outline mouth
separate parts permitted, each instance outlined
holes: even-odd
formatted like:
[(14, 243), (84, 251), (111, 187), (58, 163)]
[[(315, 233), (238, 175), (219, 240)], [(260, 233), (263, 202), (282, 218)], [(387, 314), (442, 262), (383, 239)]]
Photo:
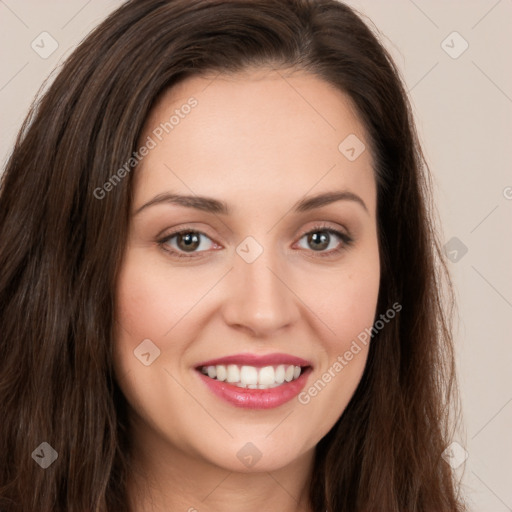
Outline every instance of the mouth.
[(309, 366), (304, 367), (295, 365), (282, 365), (260, 367), (244, 365), (229, 364), (231, 365), (218, 365), (200, 366), (199, 371), (210, 378), (219, 382), (225, 382), (238, 387), (246, 389), (269, 389), (278, 387), (290, 382), (297, 380), (300, 376)]
[(276, 407), (283, 404), (298, 395), (305, 385), (307, 377), (312, 370), (312, 366), (307, 360), (284, 354), (274, 354), (267, 356), (255, 356), (251, 354), (242, 354), (204, 362), (194, 367), (201, 379), (216, 396), (235, 406), (256, 409), (266, 409)]

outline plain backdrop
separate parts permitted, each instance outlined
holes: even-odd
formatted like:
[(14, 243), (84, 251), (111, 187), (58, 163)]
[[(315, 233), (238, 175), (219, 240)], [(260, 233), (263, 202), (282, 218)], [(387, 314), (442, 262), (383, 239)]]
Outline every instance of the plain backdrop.
[[(490, 512), (512, 511), (512, 331), (511, 327), (512, 307), (512, 154), (511, 150), (512, 120), (512, 73), (510, 62), (512, 43), (512, 0), (349, 0), (348, 4), (357, 9), (380, 37), (400, 68), (411, 98), (424, 151), (434, 179), (436, 201), (443, 228), (442, 237), (457, 293), (459, 313), (456, 335), (457, 359), (464, 415), (464, 428), (456, 439), (456, 455), (468, 457), (456, 470), (462, 479), (463, 491), (472, 510)], [(118, 0), (0, 0), (0, 46), (1, 50), (0, 105), (1, 122), (0, 157), (3, 169), (17, 132), (34, 97), (44, 81), (95, 25), (122, 3)], [(51, 56), (43, 55), (56, 47)]]

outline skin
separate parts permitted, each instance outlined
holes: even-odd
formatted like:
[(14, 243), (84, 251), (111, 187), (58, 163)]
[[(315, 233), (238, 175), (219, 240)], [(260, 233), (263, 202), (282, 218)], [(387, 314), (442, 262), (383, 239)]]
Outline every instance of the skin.
[[(348, 97), (319, 78), (301, 71), (253, 69), (238, 74), (189, 78), (163, 94), (149, 115), (141, 143), (192, 96), (199, 102), (144, 158), (134, 173), (134, 196), (129, 238), (118, 279), (115, 360), (117, 378), (131, 408), (135, 465), (129, 492), (134, 511), (245, 511), (278, 510), (282, 512), (308, 511), (307, 496), (315, 446), (340, 417), (361, 379), (369, 347), (361, 344), (361, 351), (306, 405), (294, 399), (272, 410), (239, 409), (212, 395), (193, 367), (204, 360), (245, 352), (256, 354), (287, 353), (312, 361), (306, 390), (331, 367), (365, 328), (370, 328), (375, 318), (380, 276), (376, 215), (376, 186), (369, 149), (351, 162), (337, 149), (340, 142), (353, 133), (369, 148), (369, 142)], [(211, 197), (228, 203), (231, 215), (216, 214), (165, 202), (138, 210), (157, 195), (167, 192)], [(367, 209), (354, 200), (341, 200), (303, 213), (292, 212), (293, 205), (302, 198), (344, 189), (360, 197)], [(348, 246), (335, 235), (328, 235), (329, 247), (320, 250), (304, 236), (318, 224), (350, 234), (354, 241)], [(158, 241), (176, 229), (201, 231), (201, 243), (191, 254), (177, 236), (161, 245)], [(159, 357), (146, 367), (133, 354), (143, 339), (150, 339), (160, 351)], [(235, 250), (250, 235), (264, 251), (253, 263), (247, 263)], [(236, 453), (249, 442), (258, 448), (262, 458), (251, 467), (244, 466)], [(173, 257), (164, 248), (179, 251), (190, 259)]]

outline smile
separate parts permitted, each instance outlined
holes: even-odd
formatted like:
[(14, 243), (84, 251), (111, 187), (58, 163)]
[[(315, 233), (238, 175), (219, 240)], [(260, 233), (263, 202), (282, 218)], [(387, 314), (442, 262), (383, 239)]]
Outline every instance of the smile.
[(312, 369), (311, 364), (303, 359), (283, 354), (275, 354), (264, 356), (257, 356), (250, 354), (240, 354), (210, 361), (199, 364), (195, 368), (200, 378), (212, 393), (223, 400), (238, 407), (256, 409), (267, 409), (277, 407), (289, 401), (299, 394), (304, 387), (308, 376)]
[(211, 378), (221, 382), (226, 382), (242, 388), (255, 389), (265, 389), (274, 388), (299, 378), (302, 369), (300, 366), (288, 365), (268, 366), (261, 368), (253, 366), (240, 366), (232, 364), (228, 365), (205, 366), (201, 367), (201, 372)]

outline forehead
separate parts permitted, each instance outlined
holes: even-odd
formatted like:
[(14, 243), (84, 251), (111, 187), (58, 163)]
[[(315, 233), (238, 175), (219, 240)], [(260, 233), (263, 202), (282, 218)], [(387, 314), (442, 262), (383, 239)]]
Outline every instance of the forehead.
[(148, 116), (141, 143), (150, 137), (156, 145), (142, 161), (137, 171), (136, 197), (146, 197), (169, 190), (217, 196), (235, 203), (234, 191), (240, 201), (282, 198), (288, 192), (295, 197), (304, 195), (314, 186), (313, 192), (320, 192), (335, 187), (366, 189), (371, 196), (375, 185), (370, 151), (364, 151), (354, 160), (343, 153), (345, 140), (370, 146), (364, 128), (349, 97), (344, 93), (316, 76), (304, 72), (256, 69), (230, 75), (214, 75), (189, 78), (163, 93)]

